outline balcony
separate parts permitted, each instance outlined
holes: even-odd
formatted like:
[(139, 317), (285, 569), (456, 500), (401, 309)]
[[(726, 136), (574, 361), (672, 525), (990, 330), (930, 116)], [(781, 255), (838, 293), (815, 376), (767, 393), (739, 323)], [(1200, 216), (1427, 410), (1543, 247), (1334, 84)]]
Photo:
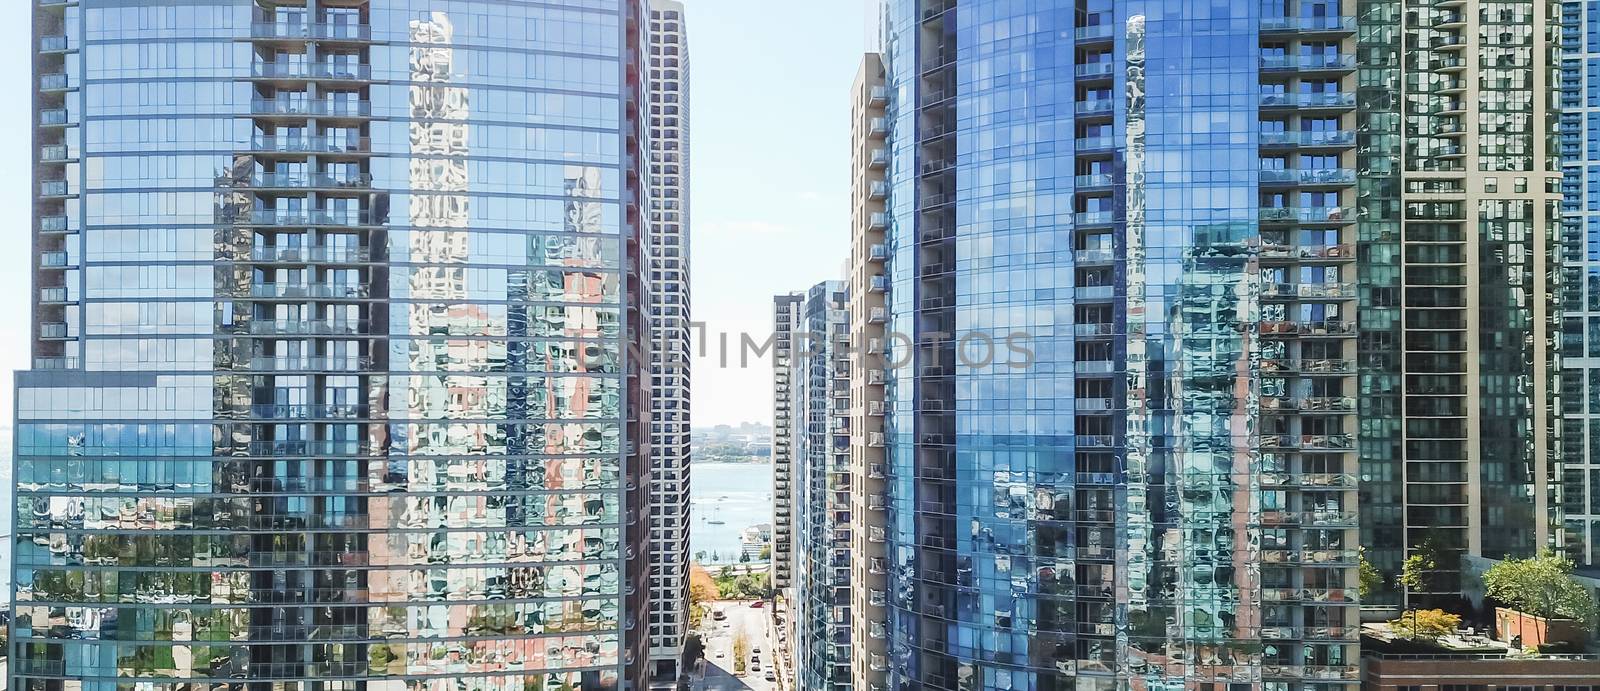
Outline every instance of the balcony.
[(873, 479), (881, 479), (885, 478), (885, 471), (884, 464), (868, 464), (867, 477)]
[(285, 299), (321, 298), (332, 299), (360, 299), (370, 297), (370, 290), (366, 285), (311, 284), (265, 283), (250, 285), (249, 295), (256, 298)]
[(866, 410), (866, 415), (873, 417), (880, 417), (884, 415), (885, 411), (885, 405), (883, 401), (877, 400), (867, 401)]
[(69, 50), (68, 38), (64, 35), (50, 35), (39, 37), (39, 51), (43, 53), (56, 53), (65, 52)]
[(883, 212), (871, 212), (867, 218), (867, 228), (869, 231), (880, 232), (885, 230), (887, 226), (887, 214)]
[(871, 169), (880, 170), (886, 167), (888, 159), (885, 149), (878, 148), (871, 151), (868, 157), (868, 165)]
[(1074, 335), (1081, 337), (1086, 337), (1109, 336), (1115, 335), (1115, 324), (1111, 323), (1080, 323), (1074, 325)]
[(886, 535), (883, 528), (875, 526), (868, 526), (867, 538), (869, 542), (878, 543), (884, 543), (886, 540)]
[(1354, 32), (1356, 28), (1355, 17), (1345, 16), (1298, 17), (1280, 17), (1262, 17), (1260, 27), (1261, 33), (1347, 33)]
[(366, 117), (371, 115), (371, 102), (363, 100), (291, 99), (253, 99), (252, 104), (252, 113), (258, 115), (353, 117)]
[(889, 288), (889, 280), (886, 276), (880, 275), (874, 275), (869, 278), (868, 285), (868, 291), (874, 293), (881, 293), (886, 292)]
[(61, 286), (55, 287), (45, 287), (40, 289), (39, 296), (39, 302), (43, 304), (64, 304), (70, 301), (67, 287)]
[(874, 557), (869, 559), (868, 572), (875, 575), (882, 575), (886, 574), (886, 559), (879, 557)]
[(1344, 224), (1356, 221), (1355, 210), (1341, 207), (1264, 207), (1259, 210), (1259, 220), (1263, 223), (1317, 224)]
[(1344, 337), (1356, 335), (1356, 329), (1355, 322), (1347, 321), (1328, 320), (1311, 322), (1281, 321), (1265, 321), (1261, 323), (1261, 334), (1266, 335), (1294, 335), (1314, 337), (1320, 336), (1327, 337)]
[(1110, 263), (1115, 261), (1115, 250), (1108, 248), (1095, 248), (1091, 249), (1075, 249), (1073, 252), (1073, 259), (1075, 263), (1080, 265), (1091, 264), (1101, 264)]
[(251, 261), (277, 263), (340, 262), (366, 262), (371, 260), (371, 253), (369, 249), (361, 247), (297, 246), (263, 246), (251, 247), (250, 254)]
[(1327, 169), (1293, 169), (1261, 170), (1259, 176), (1260, 182), (1264, 185), (1313, 186), (1354, 184), (1356, 177), (1354, 169), (1331, 168)]
[(67, 180), (42, 180), (39, 184), (39, 196), (49, 198), (62, 198), (71, 196), (71, 192)]
[(44, 109), (39, 111), (39, 125), (49, 127), (63, 126), (69, 123), (70, 115), (68, 110), (64, 108), (55, 108), (53, 109)]
[(868, 188), (868, 199), (873, 200), (882, 200), (886, 197), (888, 187), (886, 182), (880, 180), (871, 182)]
[(59, 340), (68, 338), (68, 333), (67, 324), (63, 322), (43, 322), (39, 324), (39, 334), (41, 339)]
[(1075, 66), (1075, 74), (1078, 78), (1083, 79), (1108, 78), (1114, 74), (1114, 66), (1112, 62), (1108, 61), (1084, 64), (1079, 64)]
[(1301, 72), (1346, 71), (1355, 69), (1355, 59), (1353, 55), (1345, 54), (1309, 54), (1305, 55), (1279, 55), (1261, 56), (1259, 62), (1260, 69), (1265, 72), (1273, 72), (1296, 71)]
[(282, 137), (257, 135), (251, 142), (252, 151), (259, 152), (298, 153), (371, 153), (371, 139), (364, 138), (322, 137), (318, 136), (300, 137)]
[(1114, 177), (1109, 174), (1082, 174), (1075, 176), (1074, 181), (1075, 187), (1081, 191), (1087, 188), (1102, 188), (1114, 186)]
[(1114, 25), (1108, 23), (1089, 26), (1081, 26), (1076, 28), (1075, 35), (1076, 41), (1080, 43), (1111, 40), (1114, 36)]
[(69, 79), (67, 74), (63, 73), (49, 73), (47, 74), (41, 74), (39, 78), (39, 90), (46, 92), (66, 91), (69, 87)]
[(887, 312), (885, 308), (879, 307), (874, 307), (869, 310), (867, 322), (871, 324), (884, 324), (887, 320)]
[(363, 25), (293, 22), (260, 22), (251, 24), (251, 38), (302, 40), (311, 38), (336, 41), (370, 41), (372, 36), (370, 26)]
[(40, 253), (39, 260), (39, 264), (40, 268), (54, 269), (67, 267), (73, 265), (67, 252), (63, 251), (46, 251)]
[(301, 190), (306, 189), (369, 189), (372, 185), (373, 179), (371, 175), (366, 173), (336, 175), (324, 173), (268, 173), (255, 174), (249, 178), (249, 186), (259, 188), (272, 188)]
[(867, 131), (868, 135), (872, 137), (884, 137), (887, 133), (887, 122), (885, 118), (881, 117), (876, 117), (868, 120)]
[(883, 86), (875, 86), (870, 89), (868, 96), (869, 105), (881, 107), (887, 104), (887, 88)]
[(1266, 244), (1261, 247), (1260, 256), (1264, 259), (1340, 260), (1350, 260), (1355, 258), (1355, 249), (1353, 245), (1346, 244), (1326, 245), (1300, 245)]
[(1115, 101), (1110, 98), (1098, 98), (1085, 100), (1077, 101), (1075, 105), (1075, 112), (1079, 115), (1093, 115), (1110, 114), (1114, 112), (1115, 108)]
[(884, 433), (879, 432), (868, 433), (867, 446), (875, 448), (882, 448), (885, 444)]
[(866, 370), (867, 377), (866, 381), (868, 385), (877, 386), (885, 385), (885, 375), (883, 370), (879, 369)]
[(68, 146), (63, 144), (57, 144), (53, 145), (45, 145), (40, 147), (40, 163), (56, 163), (71, 161), (71, 152)]
[(1117, 141), (1116, 137), (1110, 136), (1093, 136), (1089, 137), (1080, 137), (1075, 140), (1075, 150), (1079, 152), (1092, 151), (1100, 151), (1114, 149), (1117, 145)]
[(1265, 93), (1260, 95), (1260, 105), (1265, 108), (1285, 107), (1305, 109), (1332, 108), (1337, 109), (1353, 108), (1356, 103), (1355, 93), (1339, 92), (1325, 92), (1323, 93)]
[(1098, 226), (1111, 225), (1115, 223), (1115, 213), (1112, 211), (1089, 211), (1085, 212), (1079, 212), (1074, 214), (1074, 221), (1076, 225), (1080, 227), (1087, 226)]
[(313, 62), (290, 62), (260, 62), (252, 64), (252, 76), (258, 78), (293, 81), (310, 80), (355, 80), (366, 81), (371, 79), (371, 66), (366, 64), (356, 64)]
[(335, 212), (319, 210), (293, 210), (281, 211), (273, 209), (258, 209), (251, 212), (244, 224), (267, 226), (338, 226), (343, 227), (373, 225), (373, 217), (367, 212)]
[(69, 224), (68, 217), (64, 215), (50, 215), (48, 216), (41, 216), (39, 228), (41, 233), (61, 233), (69, 231)]
[(874, 244), (869, 247), (868, 256), (869, 261), (876, 262), (882, 262), (887, 260), (888, 255), (888, 251), (886, 246), (882, 244)]
[(1332, 130), (1334, 131), (1305, 131), (1261, 132), (1260, 142), (1263, 147), (1341, 147), (1354, 146), (1356, 134), (1352, 131)]
[(1105, 448), (1107, 449), (1115, 447), (1115, 436), (1111, 435), (1079, 434), (1075, 436), (1077, 448)]

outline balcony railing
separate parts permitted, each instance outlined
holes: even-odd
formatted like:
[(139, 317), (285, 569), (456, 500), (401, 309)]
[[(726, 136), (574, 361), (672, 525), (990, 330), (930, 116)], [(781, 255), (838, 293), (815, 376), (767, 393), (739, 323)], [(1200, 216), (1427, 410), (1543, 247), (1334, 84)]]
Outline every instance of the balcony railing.
[(63, 73), (51, 73), (47, 74), (41, 74), (39, 78), (39, 88), (44, 91), (56, 91), (68, 89), (69, 83), (68, 75)]
[(1331, 259), (1350, 259), (1355, 257), (1355, 246), (1347, 244), (1327, 245), (1295, 245), (1270, 244), (1262, 246), (1260, 254), (1263, 258)]
[(1115, 100), (1108, 98), (1101, 98), (1078, 101), (1076, 103), (1075, 110), (1077, 114), (1083, 115), (1109, 113), (1113, 112), (1115, 108)]
[(365, 25), (289, 22), (261, 22), (252, 24), (251, 31), (253, 38), (269, 38), (306, 39), (310, 38), (340, 40), (370, 40), (372, 35), (370, 26)]
[(1324, 93), (1265, 93), (1260, 96), (1260, 104), (1264, 107), (1332, 108), (1354, 107), (1356, 102), (1355, 93), (1337, 92), (1326, 92)]
[(1259, 212), (1259, 219), (1264, 222), (1321, 223), (1341, 223), (1355, 220), (1355, 213), (1353, 209), (1338, 207), (1262, 207)]
[(1355, 59), (1353, 55), (1343, 54), (1319, 54), (1315, 55), (1283, 55), (1261, 56), (1259, 62), (1261, 71), (1298, 71), (1343, 70), (1355, 69)]
[(68, 50), (68, 40), (66, 36), (62, 35), (53, 35), (49, 36), (42, 36), (39, 40), (39, 48), (41, 52), (62, 52)]
[(48, 233), (55, 232), (66, 232), (69, 228), (68, 217), (64, 215), (40, 216), (40, 231)]
[(1354, 17), (1346, 16), (1323, 16), (1319, 17), (1263, 17), (1260, 26), (1262, 32), (1345, 32), (1354, 31), (1356, 27), (1356, 21)]
[(40, 162), (64, 162), (70, 160), (70, 150), (68, 146), (63, 144), (57, 144), (53, 145), (45, 145), (40, 147)]
[(293, 79), (358, 80), (371, 80), (371, 65), (318, 62), (259, 62), (252, 65), (252, 74), (257, 78)]
[(1112, 186), (1115, 180), (1113, 176), (1109, 174), (1085, 174), (1081, 175), (1076, 175), (1074, 179), (1075, 186), (1081, 188), (1104, 187)]
[(372, 224), (374, 218), (371, 214), (363, 212), (334, 212), (318, 210), (284, 211), (269, 209), (259, 209), (250, 212), (247, 223), (252, 225), (289, 226), (322, 225), (339, 226), (359, 226)]
[(252, 139), (251, 145), (254, 151), (274, 152), (311, 153), (371, 152), (371, 139), (365, 138), (322, 137), (317, 136), (299, 137), (257, 136)]
[(1260, 170), (1260, 181), (1264, 183), (1277, 183), (1307, 185), (1351, 184), (1355, 183), (1356, 175), (1354, 169), (1332, 168), (1326, 169), (1292, 169)]
[(1095, 62), (1097, 63), (1079, 64), (1075, 66), (1075, 73), (1077, 77), (1084, 78), (1094, 78), (1111, 76), (1114, 71), (1114, 65), (1110, 62)]
[(39, 111), (39, 121), (42, 126), (49, 126), (64, 125), (68, 123), (70, 115), (67, 109), (61, 108), (54, 109), (46, 109)]
[(371, 187), (373, 179), (370, 174), (360, 173), (356, 174), (298, 173), (258, 173), (249, 178), (249, 186), (264, 188), (292, 188), (299, 189), (310, 188), (343, 189), (357, 188), (362, 189)]
[(61, 197), (68, 196), (70, 192), (69, 186), (67, 180), (44, 180), (39, 183), (40, 196), (49, 197)]
[(1260, 136), (1260, 144), (1272, 146), (1301, 146), (1306, 147), (1329, 146), (1344, 146), (1353, 145), (1355, 141), (1355, 135), (1354, 131), (1331, 130), (1333, 131), (1304, 131), (1262, 132)]
[(371, 115), (371, 102), (363, 100), (344, 101), (320, 99), (316, 100), (306, 99), (253, 99), (252, 104), (252, 112), (256, 114), (277, 115), (320, 115), (344, 117), (358, 117)]
[(370, 261), (371, 253), (367, 248), (353, 247), (300, 246), (294, 247), (256, 246), (251, 248), (250, 257), (251, 261), (268, 262), (360, 262)]

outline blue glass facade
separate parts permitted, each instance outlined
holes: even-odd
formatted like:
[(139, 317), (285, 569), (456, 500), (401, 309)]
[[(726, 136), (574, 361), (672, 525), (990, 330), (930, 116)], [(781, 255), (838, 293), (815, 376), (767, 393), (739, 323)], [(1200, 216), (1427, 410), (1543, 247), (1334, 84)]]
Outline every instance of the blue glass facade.
[[(890, 134), (889, 252), (891, 360), (911, 364), (889, 370), (889, 683), (953, 689), (1178, 689), (1204, 682), (1283, 691), (1355, 685), (1355, 506), (1354, 19), (1341, 3), (909, 1), (888, 3), (886, 23)], [(1027, 367), (1004, 349), (985, 365), (981, 335), (998, 340), (1026, 333)]]
[(1562, 225), (1562, 383), (1563, 502), (1568, 553), (1578, 563), (1600, 564), (1600, 2), (1574, 0), (1563, 3), (1561, 89)]
[(18, 374), (15, 555), (9, 688), (250, 688), (611, 688), (642, 683), (645, 651), (642, 509), (645, 505), (648, 400), (640, 376), (643, 244), (642, 9), (633, 0), (575, 0), (558, 5), (512, 0), (311, 0), (307, 2), (84, 2), (38, 3), (38, 209), (34, 369)]

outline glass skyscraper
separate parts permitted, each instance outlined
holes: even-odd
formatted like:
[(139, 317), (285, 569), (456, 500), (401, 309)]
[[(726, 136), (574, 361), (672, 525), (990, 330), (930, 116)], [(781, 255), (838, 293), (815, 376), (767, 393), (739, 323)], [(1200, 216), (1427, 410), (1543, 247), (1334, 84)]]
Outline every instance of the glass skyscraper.
[[(891, 0), (887, 5), (885, 45), (889, 94), (889, 331), (888, 410), (889, 684), (890, 688), (1078, 690), (1216, 688), (1292, 691), (1354, 687), (1357, 680), (1356, 513), (1356, 23), (1353, 4), (1078, 0), (1074, 2)], [(1023, 352), (1000, 345), (1012, 334), (1023, 334)]]
[(1562, 34), (1560, 151), (1563, 167), (1562, 250), (1562, 384), (1563, 503), (1568, 553), (1577, 562), (1600, 566), (1600, 3), (1583, 0), (1563, 2)]
[(648, 479), (648, 364), (635, 360), (647, 326), (641, 309), (648, 201), (644, 11), (637, 0), (299, 0), (132, 1), (36, 0), (34, 367), (17, 376), (15, 554), (10, 689), (112, 688), (527, 689), (640, 687), (647, 657), (644, 516)]

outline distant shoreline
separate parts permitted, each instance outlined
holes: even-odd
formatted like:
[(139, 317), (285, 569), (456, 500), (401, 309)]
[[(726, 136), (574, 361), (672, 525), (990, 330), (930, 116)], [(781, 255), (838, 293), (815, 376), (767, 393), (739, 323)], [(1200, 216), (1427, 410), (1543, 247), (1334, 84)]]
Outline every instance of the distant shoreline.
[(713, 463), (771, 465), (770, 457), (762, 456), (747, 456), (700, 458), (695, 458), (692, 453), (690, 461), (691, 465), (698, 463), (707, 464)]

